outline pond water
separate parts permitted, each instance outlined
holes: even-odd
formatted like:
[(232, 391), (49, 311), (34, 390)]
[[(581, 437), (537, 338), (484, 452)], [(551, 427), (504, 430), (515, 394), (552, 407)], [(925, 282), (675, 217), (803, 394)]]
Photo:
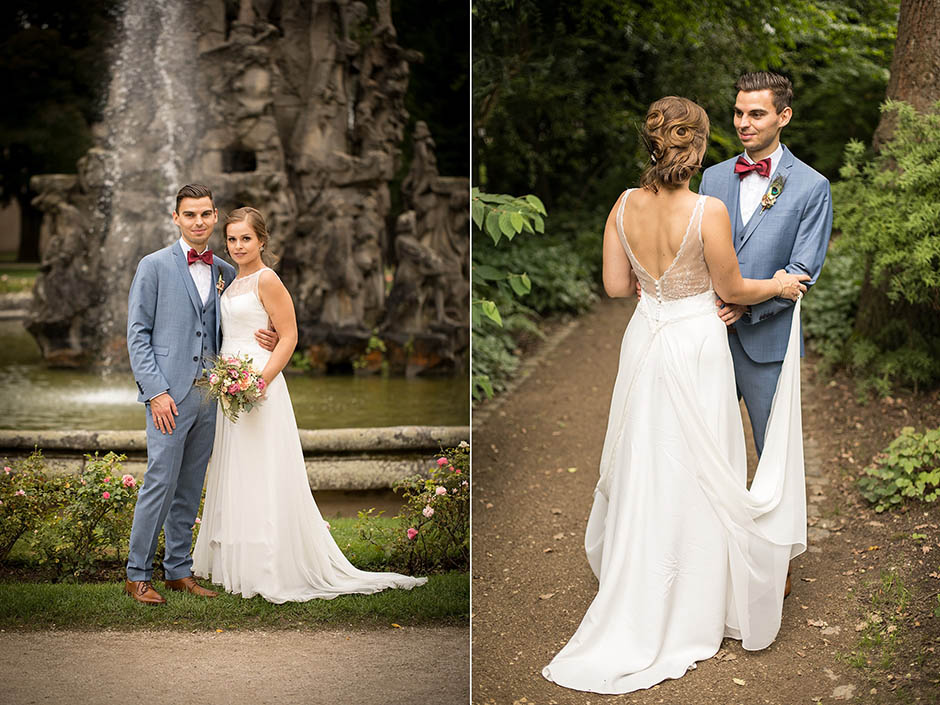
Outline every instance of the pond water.
[[(42, 363), (37, 345), (19, 321), (0, 321), (0, 429), (93, 429), (126, 430), (143, 429), (145, 424), (144, 406), (136, 401), (136, 386), (130, 373), (99, 374), (75, 370), (49, 369)], [(343, 376), (318, 376), (287, 374), (287, 380), (299, 428), (309, 429), (394, 426), (401, 425), (468, 425), (470, 414), (469, 384), (465, 375), (446, 378), (395, 378)]]

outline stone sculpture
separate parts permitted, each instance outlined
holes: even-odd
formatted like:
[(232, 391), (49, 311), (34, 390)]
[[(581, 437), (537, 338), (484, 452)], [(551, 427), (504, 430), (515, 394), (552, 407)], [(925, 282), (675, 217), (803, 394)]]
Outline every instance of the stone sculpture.
[[(404, 107), (410, 63), (422, 57), (398, 45), (388, 0), (378, 0), (374, 12), (358, 0), (240, 0), (234, 17), (223, 0), (130, 0), (125, 11), (122, 46), (114, 67), (108, 106), (97, 144), (80, 160), (77, 176), (48, 175), (35, 178), (36, 204), (45, 214), (42, 261), (29, 327), (49, 363), (125, 367), (126, 295), (139, 258), (177, 238), (169, 218), (176, 189), (189, 181), (209, 184), (221, 211), (252, 204), (265, 214), (271, 234), (271, 249), (282, 258), (276, 268), (294, 297), (300, 334), (299, 350), (313, 369), (346, 368), (375, 346), (375, 336), (389, 337), (391, 370), (410, 374), (461, 369), (468, 347), (469, 181), (438, 176), (432, 138), (423, 122), (415, 130), (415, 158), (403, 188), (407, 228), (386, 232), (392, 206), (389, 185), (398, 169), (408, 115)], [(386, 301), (386, 270), (398, 264), (390, 299)], [(210, 246), (221, 251), (221, 226)]]

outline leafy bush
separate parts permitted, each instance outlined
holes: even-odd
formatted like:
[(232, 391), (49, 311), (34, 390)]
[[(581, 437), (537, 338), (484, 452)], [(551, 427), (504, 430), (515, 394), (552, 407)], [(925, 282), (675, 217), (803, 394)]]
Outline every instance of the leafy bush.
[(138, 491), (136, 480), (129, 474), (122, 475), (121, 463), (127, 457), (110, 452), (104, 456), (86, 455), (86, 466), (79, 475), (63, 478), (60, 488), (61, 497), (60, 508), (30, 539), (31, 547), (38, 557), (38, 564), (51, 566), (58, 577), (77, 576), (89, 572), (105, 553), (113, 548), (119, 563), (121, 547), (126, 544)]
[(821, 354), (824, 366), (830, 368), (843, 365), (846, 361), (846, 349), (852, 335), (857, 312), (862, 281), (862, 271), (858, 263), (858, 259), (844, 244), (844, 240), (836, 239), (831, 244), (824, 268), (816, 283), (803, 301), (802, 308), (803, 316), (802, 327), (811, 347)]
[(45, 464), (41, 451), (36, 450), (28, 458), (12, 466), (4, 466), (0, 479), (0, 561), (3, 561), (19, 538), (41, 524), (47, 515), (62, 502), (59, 483), (48, 478), (45, 471)]
[[(891, 140), (885, 143), (875, 157), (866, 160), (864, 145), (854, 140), (846, 147), (845, 162), (840, 172), (843, 180), (832, 187), (836, 228), (842, 233), (837, 251), (851, 252), (858, 265), (856, 270), (865, 274), (852, 338), (848, 340), (843, 359), (862, 379), (862, 387), (886, 394), (893, 384), (912, 385), (915, 389), (940, 382), (940, 199), (940, 101), (929, 111), (921, 114), (905, 103), (889, 101), (881, 109), (896, 113), (896, 126)], [(844, 292), (846, 302), (851, 294)]]
[(900, 434), (885, 451), (875, 456), (873, 464), (864, 469), (864, 474), (858, 481), (859, 490), (867, 500), (875, 505), (875, 511), (880, 512), (901, 504), (905, 498), (914, 498), (929, 502), (935, 501), (940, 495), (940, 428), (929, 430), (922, 434), (915, 432), (914, 427), (905, 427)]
[[(501, 241), (511, 242), (518, 233), (543, 233), (545, 209), (540, 200), (532, 195), (519, 198), (501, 194), (485, 194), (474, 188), (472, 192), (471, 210), (474, 223), (471, 276), (471, 318), (474, 352), (472, 359), (472, 389), (474, 398), (492, 397), (495, 391), (493, 382), (500, 388), (505, 378), (501, 376), (515, 367), (503, 359), (504, 364), (489, 364), (500, 358), (504, 358), (514, 348), (512, 331), (530, 325), (526, 315), (530, 310), (518, 303), (517, 298), (528, 294), (533, 286), (527, 272), (519, 273), (494, 265)], [(494, 354), (478, 358), (476, 350), (481, 341), (484, 348)], [(504, 316), (510, 317), (504, 324)]]
[(433, 467), (428, 478), (416, 476), (398, 483), (394, 489), (401, 492), (405, 504), (397, 518), (398, 524), (390, 528), (373, 520), (383, 513), (374, 513), (374, 509), (359, 512), (356, 526), (362, 539), (382, 550), (391, 566), (413, 575), (446, 570), (468, 570), (470, 557), (470, 446), (462, 441), (459, 447), (445, 450)]

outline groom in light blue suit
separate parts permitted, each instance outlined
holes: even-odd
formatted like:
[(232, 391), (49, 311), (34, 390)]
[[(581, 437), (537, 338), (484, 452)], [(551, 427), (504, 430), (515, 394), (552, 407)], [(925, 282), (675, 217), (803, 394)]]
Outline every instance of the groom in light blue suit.
[[(816, 283), (826, 255), (833, 219), (829, 181), (793, 155), (780, 141), (780, 133), (791, 117), (792, 86), (788, 78), (769, 72), (744, 73), (735, 85), (734, 125), (746, 153), (704, 170), (699, 193), (722, 199), (731, 219), (733, 240), (743, 277), (769, 279), (779, 269), (811, 276), (806, 286)], [(787, 345), (794, 303), (780, 297), (756, 305), (742, 306), (718, 301), (719, 314), (727, 325), (739, 398), (743, 396), (751, 421), (758, 454), (762, 452), (767, 421)]]
[[(129, 544), (125, 592), (143, 604), (165, 604), (165, 599), (151, 585), (153, 562), (161, 527), (165, 538), (164, 574), (167, 588), (213, 598), (217, 594), (200, 586), (192, 576), (192, 534), (215, 433), (216, 404), (209, 404), (194, 386), (221, 346), (220, 295), (237, 274), (232, 266), (206, 248), (218, 216), (209, 188), (201, 185), (186, 185), (180, 189), (172, 217), (182, 236), (167, 247), (144, 257), (139, 264), (129, 292), (127, 339), (130, 361), (139, 392), (138, 400), (147, 405), (147, 470), (137, 501)], [(273, 350), (277, 334), (260, 330), (255, 334), (262, 346)]]

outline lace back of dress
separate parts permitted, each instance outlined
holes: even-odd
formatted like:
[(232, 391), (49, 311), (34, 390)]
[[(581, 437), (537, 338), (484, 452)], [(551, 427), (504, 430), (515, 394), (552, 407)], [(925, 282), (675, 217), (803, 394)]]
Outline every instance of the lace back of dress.
[(623, 228), (623, 212), (626, 199), (634, 189), (628, 189), (622, 197), (617, 215), (617, 225), (620, 239), (644, 293), (654, 297), (658, 300), (675, 300), (708, 292), (712, 287), (711, 281), (705, 260), (701, 229), (701, 223), (706, 197), (700, 195), (694, 207), (676, 257), (658, 280), (651, 276), (634, 255), (627, 241)]

